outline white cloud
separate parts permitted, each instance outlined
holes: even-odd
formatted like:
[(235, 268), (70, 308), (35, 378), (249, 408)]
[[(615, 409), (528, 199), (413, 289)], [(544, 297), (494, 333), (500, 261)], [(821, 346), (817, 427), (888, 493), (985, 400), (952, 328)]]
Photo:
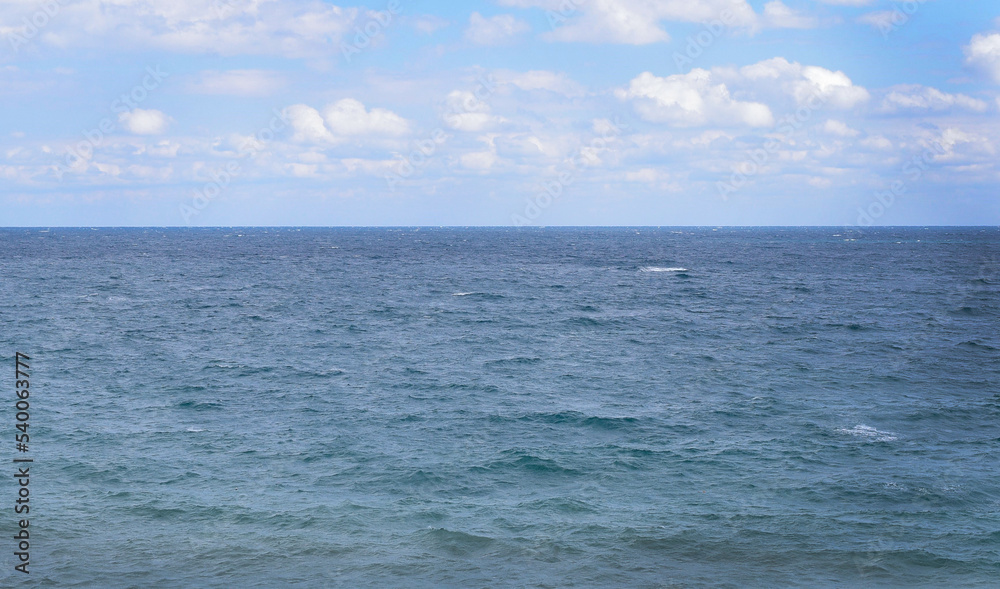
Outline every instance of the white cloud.
[[(991, 156), (995, 154), (995, 149), (989, 138), (974, 132), (968, 132), (950, 126), (941, 132), (938, 142), (945, 148), (946, 152), (935, 159), (950, 160), (963, 159), (963, 155), (987, 155)], [(961, 150), (964, 154), (955, 153)]]
[(302, 104), (296, 104), (287, 108), (285, 112), (292, 128), (292, 141), (303, 143), (320, 143), (333, 141), (333, 136), (326, 127), (323, 118), (316, 109)]
[(834, 108), (847, 109), (852, 108), (868, 100), (870, 96), (865, 88), (854, 85), (851, 79), (841, 71), (833, 71), (817, 66), (804, 66), (796, 62), (790, 62), (780, 56), (739, 69), (739, 73), (748, 80), (763, 82), (771, 87), (776, 86), (794, 98), (799, 105), (808, 105), (817, 98)]
[(176, 158), (182, 144), (169, 140), (164, 140), (151, 145), (143, 145), (140, 151), (156, 157), (171, 158)]
[(364, 142), (389, 137), (400, 137), (410, 132), (410, 123), (392, 111), (380, 108), (366, 109), (365, 105), (358, 100), (346, 98), (325, 107), (321, 112), (307, 105), (299, 104), (288, 107), (285, 111), (292, 129), (292, 141), (297, 143), (316, 144), (335, 144), (350, 139)]
[(464, 168), (475, 170), (487, 170), (493, 167), (498, 162), (497, 153), (490, 151), (480, 151), (478, 152), (470, 152), (460, 156), (460, 161)]
[(848, 76), (841, 71), (834, 72), (821, 67), (813, 66), (803, 67), (802, 75), (805, 80), (796, 84), (795, 97), (800, 103), (805, 104), (812, 95), (819, 95), (836, 108), (848, 109), (868, 100), (870, 96), (866, 89), (854, 85)]
[[(216, 0), (63, 0), (58, 13), (31, 43), (62, 48), (85, 46), (123, 50), (147, 48), (187, 53), (278, 55), (289, 57), (312, 57), (340, 52), (340, 40), (359, 24), (363, 25), (373, 13), (357, 8), (343, 8), (315, 0)], [(0, 30), (21, 30), (24, 10), (18, 2), (0, 3)]]
[(779, 57), (766, 60), (744, 67), (740, 69), (740, 74), (745, 77), (752, 80), (778, 80), (782, 78), (796, 77), (800, 76), (802, 67), (799, 64), (790, 62), (783, 58)]
[(331, 132), (338, 136), (355, 136), (364, 135), (401, 136), (407, 134), (410, 129), (409, 123), (404, 119), (395, 113), (386, 109), (378, 108), (366, 109), (363, 103), (354, 99), (343, 99), (325, 108), (323, 112), (323, 118)]
[(447, 126), (455, 130), (470, 132), (478, 132), (490, 128), (503, 121), (501, 117), (491, 114), (491, 107), (483, 101), (478, 99), (472, 92), (456, 90), (450, 93), (445, 100), (445, 112), (442, 118)]
[(757, 16), (746, 0), (596, 0), (569, 2), (562, 0), (499, 0), (502, 5), (525, 8), (534, 7), (546, 9), (548, 20), (556, 29), (545, 35), (546, 39), (555, 41), (600, 43), (604, 42), (640, 45), (669, 41), (670, 37), (658, 24), (663, 21), (691, 22), (698, 23), (721, 20), (732, 26), (753, 29), (759, 25)]
[(358, 173), (377, 176), (381, 177), (388, 173), (399, 173), (401, 163), (401, 159), (380, 160), (376, 160), (357, 158), (344, 158), (339, 162), (349, 174), (356, 174)]
[(317, 177), (317, 173), (319, 166), (314, 164), (294, 163), (289, 163), (285, 165), (285, 170), (287, 174), (293, 177), (304, 178), (310, 178)]
[(410, 24), (414, 29), (423, 34), (430, 35), (444, 28), (448, 27), (451, 23), (445, 19), (431, 15), (424, 15), (410, 20)]
[(487, 172), (495, 166), (500, 161), (497, 152), (496, 140), (498, 136), (494, 134), (489, 134), (479, 137), (479, 140), (487, 144), (486, 150), (468, 150), (458, 156), (458, 163), (465, 169), (481, 172)]
[(978, 34), (972, 37), (970, 43), (965, 49), (967, 63), (986, 72), (995, 82), (1000, 83), (1000, 32), (990, 34)]
[(701, 69), (695, 69), (691, 73), (660, 78), (647, 71), (632, 80), (628, 89), (618, 89), (615, 94), (619, 99), (632, 101), (638, 113), (647, 121), (664, 122), (680, 127), (692, 127), (710, 124), (723, 125), (744, 125), (754, 127), (773, 126), (774, 118), (769, 108), (762, 103), (734, 100), (725, 84), (713, 83), (712, 73)]
[(263, 70), (231, 70), (227, 71), (204, 71), (200, 73), (197, 79), (188, 84), (189, 92), (200, 94), (246, 96), (264, 96), (269, 95), (280, 89), (285, 82), (283, 76), (277, 73)]
[(861, 140), (860, 143), (864, 146), (874, 149), (883, 150), (893, 149), (893, 143), (888, 139), (880, 135), (874, 135)]
[(711, 145), (716, 141), (720, 139), (725, 141), (729, 141), (733, 139), (733, 136), (720, 130), (708, 130), (692, 138), (687, 142), (691, 145), (703, 147), (707, 147)]
[[(150, 181), (159, 181), (161, 182), (169, 180), (172, 175), (172, 171), (170, 167), (158, 167), (142, 165), (137, 165), (133, 164), (126, 167), (125, 171), (131, 176), (136, 179)], [(121, 174), (120, 168), (116, 173)], [(96, 166), (100, 169), (100, 163)]]
[(624, 172), (624, 181), (629, 182), (652, 185), (662, 189), (670, 190), (675, 188), (670, 184), (671, 174), (663, 170), (649, 167), (645, 167)]
[(864, 6), (872, 4), (876, 0), (817, 0), (820, 2), (827, 4), (845, 6)]
[(892, 30), (895, 26), (894, 19), (897, 18), (896, 13), (890, 10), (872, 12), (862, 15), (856, 19), (856, 22), (869, 25), (878, 30), (883, 32)]
[(511, 84), (524, 91), (544, 90), (567, 96), (581, 96), (585, 94), (585, 88), (564, 73), (538, 70), (521, 73), (511, 72), (497, 72), (496, 77), (502, 83)]
[(775, 0), (765, 4), (763, 18), (765, 24), (770, 27), (777, 28), (785, 28), (806, 29), (818, 27), (818, 21), (815, 17), (805, 16), (798, 12), (793, 10), (779, 0)]
[(466, 40), (479, 45), (499, 45), (509, 41), (531, 30), (529, 24), (511, 15), (498, 15), (487, 19), (477, 12), (473, 12), (470, 17), (469, 25), (464, 34)]
[(125, 129), (131, 133), (139, 135), (156, 135), (164, 133), (169, 125), (170, 119), (163, 112), (151, 109), (147, 110), (137, 108), (130, 111), (123, 112), (119, 116), (119, 122), (123, 125)]
[(900, 85), (892, 88), (883, 100), (882, 110), (888, 112), (896, 112), (905, 110), (916, 111), (944, 111), (959, 108), (975, 112), (985, 112), (988, 108), (988, 103), (962, 94), (951, 94), (943, 92), (935, 88), (918, 85)]
[(500, 0), (500, 4), (522, 8), (535, 7), (545, 9), (547, 18), (554, 30), (544, 36), (546, 40), (570, 42), (615, 43), (641, 45), (670, 41), (670, 35), (661, 27), (662, 22), (720, 23), (724, 26), (754, 32), (763, 27), (782, 28), (812, 28), (818, 26), (818, 19), (795, 11), (780, 0), (772, 0), (765, 5), (762, 14), (758, 15), (746, 0)]
[(841, 121), (831, 119), (826, 121), (823, 128), (826, 133), (843, 137), (855, 137), (859, 135), (858, 131), (849, 127), (848, 125)]

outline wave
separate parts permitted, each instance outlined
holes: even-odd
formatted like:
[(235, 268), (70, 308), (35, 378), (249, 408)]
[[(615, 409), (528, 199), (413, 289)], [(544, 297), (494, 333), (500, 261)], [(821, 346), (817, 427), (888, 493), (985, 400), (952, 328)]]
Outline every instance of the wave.
[(555, 412), (540, 412), (510, 415), (499, 415), (491, 416), (489, 420), (504, 424), (519, 422), (538, 423), (548, 425), (566, 425), (588, 427), (611, 430), (630, 428), (639, 425), (641, 421), (640, 417), (628, 416), (617, 416), (613, 415), (603, 416), (589, 415), (575, 410), (566, 410)]
[(639, 272), (686, 272), (689, 270), (687, 268), (677, 267), (662, 267), (648, 266), (640, 268)]
[(894, 434), (877, 430), (876, 428), (865, 425), (858, 425), (850, 429), (843, 428), (837, 430), (838, 432), (873, 441), (883, 442), (894, 441), (898, 439)]
[(975, 341), (970, 340), (958, 344), (958, 347), (966, 348), (971, 349), (979, 349), (991, 351), (996, 351), (997, 349), (995, 347)]
[(469, 297), (480, 298), (486, 300), (496, 300), (505, 298), (501, 295), (493, 294), (482, 292), (474, 291), (476, 292), (461, 292), (453, 293), (452, 296), (461, 297)]
[(483, 365), (490, 366), (513, 364), (534, 364), (542, 361), (542, 358), (534, 356), (517, 356), (485, 361)]
[(176, 406), (183, 409), (192, 409), (198, 411), (223, 409), (224, 405), (220, 402), (199, 401), (191, 400), (179, 402)]
[(542, 476), (555, 475), (577, 475), (581, 473), (577, 470), (563, 465), (556, 460), (535, 455), (525, 450), (508, 449), (501, 452), (501, 458), (492, 461), (484, 465), (470, 467), (473, 472), (484, 472), (509, 473), (513, 474), (526, 472)]
[(456, 556), (467, 556), (488, 549), (496, 542), (495, 538), (444, 528), (430, 528), (425, 532), (420, 533), (428, 540), (439, 549), (443, 550)]

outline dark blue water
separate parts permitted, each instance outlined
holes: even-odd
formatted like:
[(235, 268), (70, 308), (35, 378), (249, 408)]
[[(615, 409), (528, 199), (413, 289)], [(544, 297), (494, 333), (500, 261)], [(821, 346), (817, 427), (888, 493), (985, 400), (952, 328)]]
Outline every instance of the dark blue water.
[(988, 229), (438, 229), (0, 230), (0, 351), (4, 360), (0, 444), (8, 463), (14, 453), (13, 352), (32, 355), (32, 572), (28, 581), (13, 571), (14, 479), (0, 476), (0, 584), (45, 587), (983, 587), (1000, 585), (1000, 230)]

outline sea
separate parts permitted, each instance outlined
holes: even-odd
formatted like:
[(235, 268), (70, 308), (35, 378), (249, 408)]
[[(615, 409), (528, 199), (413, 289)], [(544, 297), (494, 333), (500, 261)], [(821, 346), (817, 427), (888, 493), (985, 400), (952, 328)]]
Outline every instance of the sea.
[[(999, 228), (419, 228), (2, 229), (0, 237), (0, 459), (0, 583), (2, 587), (210, 588), (1000, 587), (1000, 232)], [(30, 574), (16, 571), (19, 485), (12, 460), (30, 455)], [(15, 449), (15, 356), (18, 351), (30, 357), (30, 443), (27, 453)]]

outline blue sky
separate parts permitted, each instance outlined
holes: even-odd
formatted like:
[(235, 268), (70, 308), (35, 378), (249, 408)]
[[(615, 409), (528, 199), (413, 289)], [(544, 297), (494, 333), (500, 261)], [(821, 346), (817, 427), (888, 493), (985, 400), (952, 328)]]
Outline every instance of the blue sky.
[(13, 0), (0, 4), (0, 226), (192, 225), (815, 225), (1000, 224), (1000, 124), (1000, 3), (984, 0), (510, 0), (451, 2), (392, 0), (338, 4), (314, 0)]

